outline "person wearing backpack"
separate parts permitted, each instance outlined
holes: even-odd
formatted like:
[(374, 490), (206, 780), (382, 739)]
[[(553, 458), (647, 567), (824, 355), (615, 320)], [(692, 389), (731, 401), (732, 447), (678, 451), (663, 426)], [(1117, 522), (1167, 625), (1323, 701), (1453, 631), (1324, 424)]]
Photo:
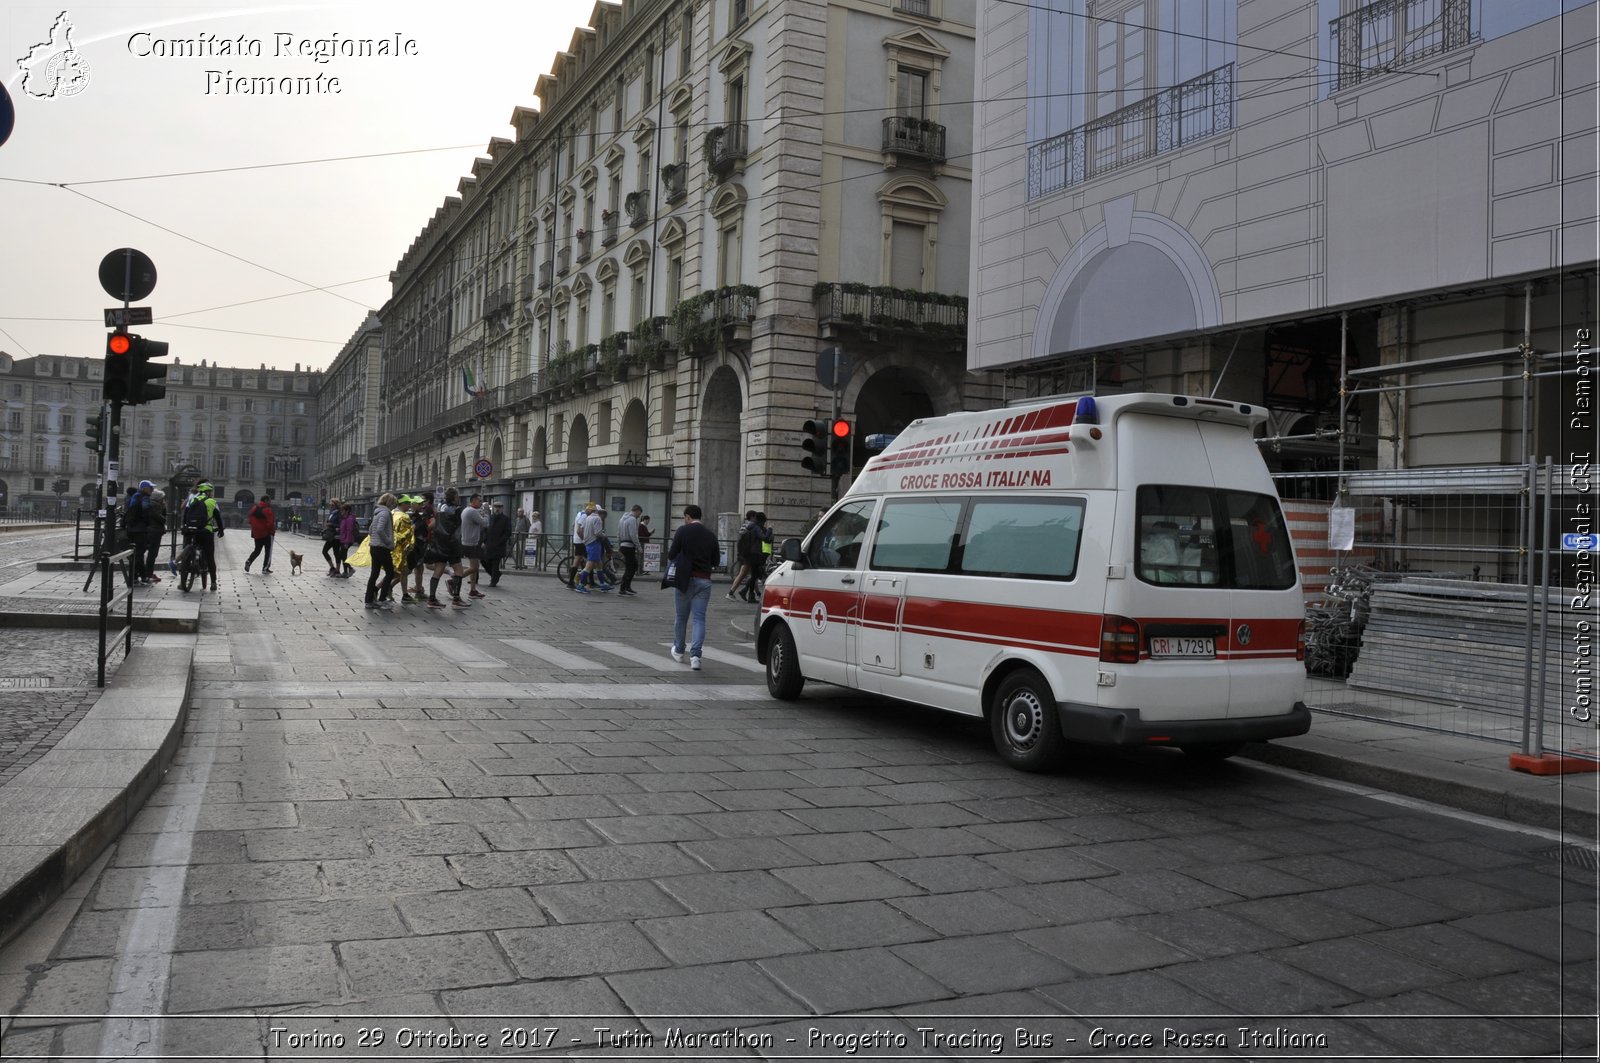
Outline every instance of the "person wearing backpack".
[(261, 498), (250, 510), (247, 517), (255, 545), (244, 566), (244, 571), (248, 573), (257, 556), (263, 554), (262, 575), (271, 575), (272, 546), (276, 527), (276, 519), (271, 506), (272, 496), (265, 493)]
[(132, 567), (135, 580), (139, 585), (147, 585), (152, 582), (145, 561), (148, 551), (148, 540), (150, 536), (150, 497), (155, 485), (149, 480), (143, 480), (127, 497), (122, 516), (122, 524), (132, 550)]
[(212, 591), (216, 589), (215, 540), (223, 535), (222, 523), (217, 504), (212, 496), (214, 488), (207, 481), (196, 486), (194, 495), (183, 511), (181, 527), (186, 544), (180, 562), (180, 590), (186, 593), (190, 590), (195, 575), (199, 575), (203, 591), (208, 575)]

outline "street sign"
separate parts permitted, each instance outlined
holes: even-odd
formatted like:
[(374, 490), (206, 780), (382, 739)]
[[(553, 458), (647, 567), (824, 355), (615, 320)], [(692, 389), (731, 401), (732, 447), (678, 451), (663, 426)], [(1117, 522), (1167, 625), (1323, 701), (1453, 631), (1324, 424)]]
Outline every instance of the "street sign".
[(105, 327), (120, 328), (135, 325), (147, 325), (153, 323), (152, 309), (148, 307), (130, 307), (126, 308), (108, 308), (103, 311)]
[(494, 467), (491, 461), (487, 459), (479, 459), (473, 466), (474, 474), (480, 479), (486, 479), (490, 477), (493, 472)]
[(1565, 552), (1595, 551), (1600, 543), (1600, 537), (1595, 534), (1569, 533), (1563, 533), (1561, 540), (1561, 549)]
[(831, 345), (818, 352), (816, 364), (817, 379), (822, 386), (831, 390), (842, 387), (849, 379), (853, 372), (853, 364), (849, 355), (844, 352), (837, 345)]
[(152, 292), (156, 282), (156, 270), (152, 260), (142, 252), (131, 248), (121, 248), (108, 253), (102, 260), (99, 267), (99, 279), (103, 289), (113, 298), (129, 302), (144, 299)]

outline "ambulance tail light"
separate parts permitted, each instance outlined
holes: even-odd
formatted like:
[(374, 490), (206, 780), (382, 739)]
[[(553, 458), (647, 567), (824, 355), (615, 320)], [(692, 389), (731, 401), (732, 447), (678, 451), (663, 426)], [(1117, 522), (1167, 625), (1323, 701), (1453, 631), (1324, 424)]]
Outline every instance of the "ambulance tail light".
[(1100, 657), (1100, 662), (1130, 664), (1139, 662), (1140, 629), (1137, 621), (1130, 618), (1108, 614), (1103, 617)]
[(1306, 624), (1303, 619), (1298, 623), (1296, 642), (1296, 660), (1304, 662), (1306, 654)]

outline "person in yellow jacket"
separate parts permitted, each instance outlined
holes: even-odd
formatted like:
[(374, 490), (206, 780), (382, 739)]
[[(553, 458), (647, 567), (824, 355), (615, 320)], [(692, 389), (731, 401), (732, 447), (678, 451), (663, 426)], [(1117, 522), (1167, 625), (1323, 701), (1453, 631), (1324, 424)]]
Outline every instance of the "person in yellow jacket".
[(415, 600), (410, 594), (405, 592), (404, 576), (408, 573), (410, 555), (415, 543), (415, 533), (410, 515), (413, 504), (419, 500), (414, 496), (407, 494), (401, 496), (393, 513), (394, 544), (392, 548), (392, 556), (395, 569), (402, 577), (402, 604), (414, 604)]

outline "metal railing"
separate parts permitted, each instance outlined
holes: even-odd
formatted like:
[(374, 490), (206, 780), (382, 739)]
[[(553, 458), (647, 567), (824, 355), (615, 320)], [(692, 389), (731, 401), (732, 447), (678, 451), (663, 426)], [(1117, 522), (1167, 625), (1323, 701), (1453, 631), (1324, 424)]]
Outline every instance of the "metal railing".
[(707, 164), (715, 173), (724, 174), (748, 157), (748, 125), (742, 122), (734, 122), (708, 130), (705, 137), (705, 151)]
[(1336, 62), (1334, 92), (1389, 72), (1462, 47), (1473, 40), (1470, 0), (1377, 0), (1330, 22), (1330, 35)]
[[(119, 640), (123, 645), (124, 661), (131, 652), (133, 631), (132, 590), (134, 579), (134, 550), (128, 549), (115, 554), (103, 552), (99, 556), (100, 596), (98, 615), (98, 647), (97, 686), (104, 687), (107, 660)], [(110, 630), (111, 610), (124, 602), (123, 627), (114, 632)], [(120, 566), (124, 578), (113, 591), (113, 566)]]
[(666, 201), (670, 203), (674, 202), (686, 196), (688, 164), (680, 162), (666, 165), (661, 171)]
[(1233, 128), (1233, 64), (1229, 63), (1028, 148), (1028, 199), (1037, 198)]
[(882, 152), (940, 162), (946, 159), (946, 127), (938, 122), (909, 115), (892, 115), (884, 118), (882, 124)]

